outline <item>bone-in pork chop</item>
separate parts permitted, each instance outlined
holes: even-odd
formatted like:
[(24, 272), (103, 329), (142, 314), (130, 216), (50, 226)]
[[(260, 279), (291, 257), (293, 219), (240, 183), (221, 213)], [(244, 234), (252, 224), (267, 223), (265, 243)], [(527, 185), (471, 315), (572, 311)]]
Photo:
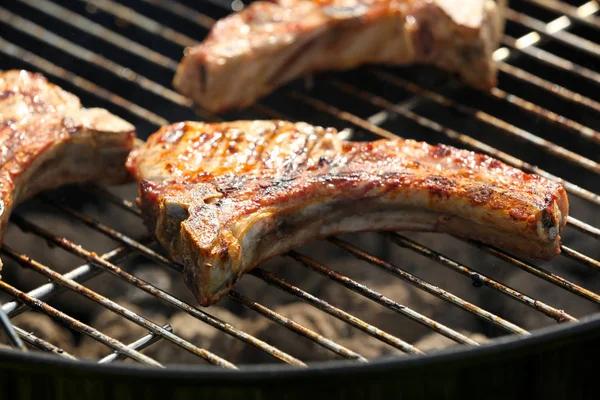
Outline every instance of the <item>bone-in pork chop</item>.
[(124, 166), (128, 153), (132, 149), (135, 138), (135, 128), (127, 122), (103, 109), (94, 108), (84, 109), (78, 98), (46, 80), (42, 75), (24, 71), (11, 70), (0, 73), (0, 244), (12, 209), (19, 203), (41, 191), (65, 184), (89, 181), (111, 184), (121, 183), (127, 179), (128, 173)]
[(376, 230), (411, 230), (445, 232), (479, 240), (531, 258), (549, 259), (560, 252), (560, 233), (566, 222), (569, 201), (562, 185), (515, 169), (487, 156), (442, 145), (434, 146), (410, 140), (381, 140), (373, 142), (353, 142), (341, 140), (337, 130), (281, 121), (239, 121), (217, 124), (184, 122), (164, 127), (150, 137), (146, 144), (131, 153), (127, 166), (141, 183), (139, 204), (149, 227), (174, 260), (184, 264), (186, 282), (201, 305), (209, 305), (219, 300), (241, 276), (263, 261), (319, 237), (349, 232)]
[(489, 89), (495, 85), (497, 70), (491, 55), (498, 45), (503, 31), (506, 0), (495, 2), (491, 0), (280, 0), (271, 2), (259, 1), (217, 22), (205, 40), (197, 46), (187, 49), (173, 82), (176, 89), (202, 107), (215, 113), (245, 107), (289, 81), (315, 71), (351, 69), (363, 64), (402, 65), (413, 63), (432, 64), (458, 75), (466, 82), (478, 88)]

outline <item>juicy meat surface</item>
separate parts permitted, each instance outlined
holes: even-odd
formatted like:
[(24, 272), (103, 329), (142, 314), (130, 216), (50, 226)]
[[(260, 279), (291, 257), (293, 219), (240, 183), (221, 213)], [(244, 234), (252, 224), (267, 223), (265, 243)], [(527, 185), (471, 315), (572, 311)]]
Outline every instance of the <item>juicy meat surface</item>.
[(111, 184), (124, 182), (129, 176), (124, 166), (129, 151), (133, 148), (135, 137), (135, 128), (127, 122), (103, 109), (94, 108), (84, 109), (78, 98), (46, 80), (42, 75), (24, 71), (0, 71), (0, 244), (12, 209), (19, 203), (41, 191), (65, 184), (89, 181)]
[(568, 211), (568, 198), (562, 185), (515, 169), (487, 156), (443, 145), (434, 146), (410, 140), (380, 140), (372, 142), (343, 141), (335, 129), (281, 121), (238, 121), (226, 123), (183, 122), (164, 127), (150, 137), (146, 144), (131, 153), (127, 166), (141, 183), (138, 202), (149, 227), (174, 260), (183, 263), (186, 283), (202, 306), (213, 304), (229, 291), (239, 278), (262, 261), (301, 245), (312, 239), (347, 232), (378, 230), (410, 230), (444, 232), (479, 240), (531, 258), (549, 259), (560, 252), (560, 233), (566, 222)]
[(289, 81), (316, 71), (350, 69), (363, 64), (404, 65), (416, 62), (435, 65), (450, 72), (458, 74), (464, 81), (478, 88), (488, 89), (495, 86), (497, 70), (491, 55), (499, 43), (504, 27), (505, 0), (421, 0), (276, 0), (254, 2), (243, 10), (219, 20), (204, 41), (197, 46), (187, 49), (174, 78), (173, 87), (202, 107), (215, 113), (245, 107)]

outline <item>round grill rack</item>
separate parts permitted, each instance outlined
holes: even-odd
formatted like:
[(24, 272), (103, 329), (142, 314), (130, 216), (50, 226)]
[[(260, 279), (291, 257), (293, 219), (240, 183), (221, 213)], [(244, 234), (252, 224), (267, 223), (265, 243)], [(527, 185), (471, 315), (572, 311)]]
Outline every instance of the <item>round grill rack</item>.
[[(530, 262), (480, 242), (441, 238), (502, 264), (495, 268), (515, 268), (547, 285), (549, 292), (570, 292), (567, 304), (554, 304), (552, 295), (529, 295), (527, 286), (507, 284), (487, 267), (445, 254), (423, 236), (397, 233), (368, 234), (379, 242), (453, 272), (456, 280), (467, 278), (475, 290), (489, 290), (558, 324), (531, 332), (506, 313), (491, 310), (466, 296), (446, 290), (443, 284), (397, 262), (389, 251), (368, 251), (359, 238), (328, 238), (323, 245), (389, 275), (397, 284), (407, 284), (482, 321), (497, 338), (485, 344), (464, 333), (449, 319), (442, 321), (386, 295), (302, 250), (289, 252), (282, 258), (309, 274), (321, 275), (328, 285), (338, 285), (390, 311), (400, 321), (412, 321), (458, 344), (450, 349), (430, 353), (292, 282), (266, 267), (257, 268), (244, 279), (261, 281), (269, 291), (287, 294), (406, 355), (372, 360), (356, 349), (300, 323), (237, 289), (227, 295), (229, 302), (318, 345), (330, 353), (332, 361), (309, 363), (298, 354), (282, 349), (239, 328), (235, 325), (143, 278), (131, 265), (139, 260), (179, 274), (182, 267), (164, 256), (154, 239), (143, 233), (140, 213), (134, 203), (135, 186), (120, 191), (91, 184), (44, 193), (14, 213), (10, 224), (36, 243), (45, 242), (82, 264), (66, 271), (39, 257), (22, 250), (25, 246), (8, 235), (1, 254), (6, 263), (3, 273), (20, 265), (49, 281), (34, 288), (23, 287), (1, 279), (0, 290), (11, 298), (1, 306), (0, 321), (11, 349), (0, 349), (0, 383), (8, 391), (28, 399), (51, 393), (58, 397), (111, 398), (134, 396), (185, 398), (199, 394), (240, 398), (302, 398), (320, 391), (337, 398), (402, 396), (432, 398), (474, 394), (493, 398), (516, 395), (584, 397), (590, 387), (600, 328), (600, 317), (570, 312), (569, 301), (600, 305), (598, 278), (600, 267), (595, 242), (600, 239), (598, 224), (600, 158), (597, 148), (600, 143), (600, 63), (600, 5), (595, 1), (524, 0), (511, 2), (502, 46), (494, 54), (500, 70), (500, 85), (487, 93), (474, 92), (440, 72), (420, 67), (390, 68), (369, 65), (357, 70), (316, 76), (306, 87), (295, 81), (246, 110), (219, 117), (193, 107), (192, 102), (170, 88), (170, 81), (184, 48), (198, 43), (218, 19), (245, 6), (241, 1), (215, 0), (196, 2), (147, 0), (117, 2), (100, 0), (68, 1), (16, 0), (0, 5), (0, 57), (3, 69), (20, 68), (41, 72), (51, 80), (82, 98), (84, 104), (104, 107), (136, 124), (141, 138), (176, 120), (286, 119), (351, 129), (356, 139), (413, 137), (431, 142), (443, 142), (484, 153), (523, 170), (562, 182), (574, 201), (559, 264)], [(135, 310), (92, 287), (93, 278), (102, 275), (122, 282), (252, 348), (269, 356), (273, 363), (258, 366), (238, 365), (182, 336), (172, 326), (155, 321), (154, 315)], [(97, 360), (85, 360), (15, 324), (10, 319), (36, 310), (112, 351)], [(125, 343), (55, 306), (52, 300), (68, 290), (148, 331), (131, 343)], [(198, 357), (198, 365), (165, 365), (142, 350), (168, 342)], [(107, 219), (63, 201), (68, 196), (89, 199), (112, 211)], [(49, 213), (77, 225), (77, 231), (60, 233), (39, 217)], [(94, 237), (109, 238), (117, 247), (102, 250), (95, 246)], [(119, 218), (137, 222), (135, 229), (117, 228)], [(560, 273), (568, 269), (579, 271), (574, 278)], [(104, 365), (125, 359), (136, 363)]]

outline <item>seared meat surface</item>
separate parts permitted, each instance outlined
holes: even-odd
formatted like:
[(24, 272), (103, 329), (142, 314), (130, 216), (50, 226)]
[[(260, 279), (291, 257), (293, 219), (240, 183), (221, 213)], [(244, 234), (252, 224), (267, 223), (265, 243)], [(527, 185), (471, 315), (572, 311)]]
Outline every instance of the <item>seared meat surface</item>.
[(128, 173), (124, 166), (129, 151), (133, 148), (135, 137), (135, 128), (127, 122), (103, 109), (94, 108), (84, 109), (77, 97), (48, 82), (42, 75), (24, 71), (11, 70), (0, 73), (0, 243), (13, 207), (41, 191), (69, 183), (92, 181), (110, 184), (121, 183), (127, 179)]
[(206, 110), (216, 112), (245, 107), (289, 81), (316, 71), (349, 69), (364, 64), (404, 65), (417, 62), (435, 65), (450, 72), (458, 74), (464, 81), (478, 88), (488, 89), (496, 85), (496, 67), (491, 55), (497, 47), (503, 31), (506, 0), (495, 2), (491, 0), (279, 0), (271, 2), (259, 1), (217, 22), (203, 43), (187, 50), (174, 79), (174, 87)]
[(381, 140), (373, 142), (353, 142), (341, 140), (336, 130), (282, 121), (238, 121), (218, 124), (183, 122), (164, 127), (150, 137), (146, 144), (131, 153), (127, 166), (141, 183), (139, 203), (149, 227), (174, 260), (184, 264), (186, 282), (201, 305), (207, 306), (219, 300), (243, 274), (270, 257), (283, 253), (312, 239), (347, 232), (375, 230), (410, 230), (444, 232), (479, 240), (531, 258), (549, 259), (560, 252), (560, 233), (566, 222), (569, 201), (562, 185), (515, 169), (487, 156), (442, 145), (434, 146), (410, 140)]

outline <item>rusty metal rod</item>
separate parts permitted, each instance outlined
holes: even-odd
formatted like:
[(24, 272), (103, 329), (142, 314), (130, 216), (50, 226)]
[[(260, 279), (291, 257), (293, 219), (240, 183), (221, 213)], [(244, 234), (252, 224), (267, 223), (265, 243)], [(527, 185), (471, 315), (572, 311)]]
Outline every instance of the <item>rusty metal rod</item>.
[[(140, 351), (159, 341), (163, 338), (161, 335), (150, 332), (148, 334), (133, 342), (127, 345), (127, 347), (136, 350)], [(127, 355), (117, 351), (114, 352), (106, 356), (98, 361), (99, 365), (100, 364), (108, 363), (127, 358)], [(163, 329), (172, 333), (173, 331), (172, 327), (168, 324), (162, 326)]]
[(573, 48), (580, 51), (596, 57), (600, 57), (600, 45), (566, 31), (564, 29), (570, 26), (571, 22), (565, 15), (548, 23), (545, 23), (532, 17), (508, 8), (506, 11), (506, 18), (510, 21), (522, 25), (531, 30), (541, 34), (550, 39)]
[(411, 284), (416, 287), (444, 300), (497, 326), (509, 332), (522, 335), (529, 335), (529, 332), (522, 328), (459, 297), (436, 286), (406, 271), (395, 265), (380, 259), (354, 246), (347, 242), (337, 238), (329, 238), (328, 240), (335, 245), (347, 251), (354, 256), (371, 264)]
[(79, 188), (84, 191), (102, 197), (106, 200), (114, 204), (120, 208), (136, 216), (140, 217), (142, 216), (141, 212), (133, 202), (122, 198), (112, 193), (104, 187), (98, 185), (92, 184), (86, 185), (80, 185)]
[[(159, 335), (191, 353), (200, 357), (211, 363), (225, 368), (236, 369), (236, 366), (204, 349), (202, 349), (163, 328), (159, 325), (109, 299), (78, 283), (70, 279), (66, 278), (61, 274), (25, 255), (19, 254), (4, 244), (3, 249), (7, 255), (27, 268), (30, 268), (63, 286), (85, 297), (134, 323), (151, 331), (155, 334)], [(123, 353), (129, 356), (129, 353)]]
[(157, 36), (178, 44), (183, 47), (189, 47), (198, 43), (198, 40), (192, 38), (167, 27), (139, 13), (132, 9), (112, 1), (102, 0), (82, 0), (83, 2), (135, 25)]
[(549, 52), (532, 45), (524, 41), (523, 38), (516, 39), (505, 34), (503, 42), (506, 46), (516, 49), (517, 51), (527, 55), (543, 63), (571, 73), (586, 79), (596, 84), (600, 84), (600, 74), (590, 69), (577, 64), (564, 58), (555, 55)]
[[(135, 242), (133, 239), (128, 238), (119, 232), (114, 230), (98, 221), (84, 215), (55, 202), (51, 202), (54, 206), (94, 228), (106, 234), (110, 237), (124, 243)], [(558, 320), (562, 320), (565, 318), (560, 311), (546, 305), (541, 302), (530, 299), (514, 290), (494, 281), (490, 280), (490, 284), (497, 290), (511, 290), (515, 293), (504, 293), (522, 302), (526, 298), (530, 301), (526, 304), (546, 313), (546, 315)], [(145, 246), (136, 242), (133, 246), (143, 254), (147, 255), (154, 261), (160, 263), (176, 270), (181, 271), (181, 266), (176, 264)], [(596, 297), (600, 302), (600, 297), (582, 288), (583, 291), (579, 290), (579, 294), (594, 301)], [(483, 279), (489, 279), (478, 273), (477, 273)], [(577, 253), (571, 256), (576, 259)], [(583, 256), (589, 262), (589, 257)], [(571, 283), (572, 288), (577, 286)], [(112, 200), (119, 201), (116, 197)], [(463, 273), (466, 270), (458, 271)], [(568, 248), (567, 252), (571, 253)], [(466, 268), (464, 266), (459, 267)]]
[(577, 134), (584, 138), (592, 141), (595, 143), (600, 144), (600, 132), (593, 129), (540, 106), (510, 93), (504, 91), (497, 87), (493, 87), (489, 92), (484, 93), (491, 96), (510, 104), (514, 105), (536, 117), (541, 117), (551, 123), (559, 126), (569, 131)]
[(391, 239), (393, 242), (402, 247), (408, 249), (428, 258), (466, 277), (470, 278), (477, 287), (484, 285), (491, 288), (524, 304), (544, 314), (560, 323), (565, 322), (577, 322), (577, 319), (563, 311), (550, 306), (538, 300), (532, 298), (510, 287), (488, 277), (478, 271), (467, 267), (433, 250), (397, 233), (383, 233), (383, 235)]
[[(100, 39), (119, 47), (124, 50), (143, 58), (171, 71), (175, 72), (177, 68), (178, 62), (136, 42), (132, 41), (128, 38), (113, 31), (109, 30), (85, 17), (49, 2), (46, 0), (35, 1), (29, 0), (18, 0), (26, 3), (31, 7), (35, 8), (62, 21), (62, 22), (77, 28)], [(223, 121), (220, 117), (198, 107), (192, 103), (188, 102), (189, 106), (195, 109), (202, 118), (208, 121)], [(149, 83), (161, 86), (157, 83), (149, 80)], [(117, 8), (122, 6), (114, 4)], [(128, 14), (127, 18), (132, 18)], [(147, 17), (142, 16), (142, 20)]]
[(91, 94), (103, 100), (110, 102), (131, 113), (157, 126), (167, 125), (168, 121), (156, 114), (99, 86), (94, 83), (79, 76), (35, 54), (0, 37), (0, 52), (17, 59), (24, 61), (49, 74), (71, 83)]
[(524, 70), (504, 62), (497, 63), (499, 71), (527, 83), (534, 85), (550, 93), (559, 97), (564, 100), (575, 103), (579, 106), (583, 106), (588, 108), (600, 114), (600, 102), (594, 100), (588, 97), (582, 95), (569, 89), (549, 81), (535, 75)]
[[(230, 291), (228, 296), (232, 299), (278, 323), (289, 329), (314, 341), (320, 345), (344, 357), (354, 359), (361, 361), (366, 360), (357, 353), (351, 351), (329, 339), (322, 336), (301, 325), (296, 323), (234, 291)], [(45, 200), (60, 210), (76, 218), (89, 226), (114, 239), (131, 246), (138, 250), (149, 259), (179, 272), (183, 272), (183, 267), (143, 245), (100, 222), (52, 200), (47, 198)]]
[(13, 325), (13, 327), (15, 330), (24, 341), (28, 343), (32, 346), (37, 348), (43, 351), (50, 352), (59, 356), (65, 358), (73, 360), (77, 360), (77, 358), (64, 350), (47, 341), (46, 341), (23, 329), (17, 326)]
[[(100, 274), (103, 270), (94, 266), (90, 263), (86, 263), (63, 275), (68, 278), (80, 283), (84, 282)], [(31, 297), (40, 300), (45, 300), (61, 293), (67, 289), (63, 286), (50, 282), (31, 290), (27, 294)], [(114, 263), (120, 263), (128, 260), (134, 257), (135, 253), (127, 247), (119, 247), (100, 256), (105, 259)], [(29, 309), (28, 306), (17, 301), (12, 301), (4, 304), (2, 307), (9, 317), (14, 317)]]
[(336, 271), (322, 265), (311, 258), (294, 251), (290, 251), (287, 256), (297, 261), (303, 266), (320, 274), (381, 305), (397, 313), (405, 316), (413, 320), (458, 343), (473, 345), (478, 347), (479, 343), (456, 331), (405, 306), (400, 304), (385, 296), (343, 275)]
[(577, 262), (600, 271), (600, 261), (596, 260), (573, 249), (569, 247), (562, 245), (561, 248), (561, 255), (566, 257)]
[(19, 335), (14, 328), (10, 320), (4, 311), (0, 307), (0, 325), (7, 335), (10, 345), (14, 348), (26, 352), (28, 351), (26, 347), (21, 339)]
[(569, 225), (586, 234), (597, 239), (600, 239), (600, 229), (597, 228), (589, 224), (579, 220), (569, 215), (567, 219)]
[(64, 23), (84, 31), (89, 34), (115, 44), (119, 47), (148, 60), (166, 69), (175, 70), (178, 64), (177, 62), (159, 53), (117, 33), (79, 14), (52, 2), (47, 0), (17, 0), (46, 14), (54, 17)]
[(1, 21), (22, 32), (46, 43), (65, 52), (74, 57), (99, 67), (111, 73), (120, 78), (139, 86), (147, 91), (181, 106), (190, 107), (193, 105), (192, 101), (178, 93), (159, 84), (136, 72), (128, 68), (65, 39), (32, 22), (21, 17), (11, 12), (0, 6), (0, 21)]
[(179, 272), (183, 271), (181, 266), (172, 262), (154, 251), (139, 241), (132, 238), (112, 228), (98, 220), (90, 217), (60, 203), (43, 194), (38, 195), (45, 203), (78, 220), (90, 227), (113, 239), (118, 241), (132, 249), (137, 251), (151, 259), (176, 270)]
[(265, 271), (259, 268), (256, 268), (248, 273), (262, 280), (268, 284), (279, 288), (289, 293), (315, 307), (353, 326), (375, 338), (408, 354), (423, 354), (422, 351), (402, 340), (350, 314), (307, 292), (295, 286), (288, 283), (270, 271)]
[[(117, 266), (99, 257), (94, 253), (87, 250), (63, 237), (54, 236), (46, 230), (18, 216), (13, 214), (13, 220), (16, 224), (20, 225), (69, 252), (87, 260), (93, 264), (107, 271), (123, 280), (187, 313), (196, 318), (232, 336), (264, 351), (273, 357), (290, 364), (300, 366), (306, 366), (303, 362), (245, 332), (235, 328), (229, 324), (222, 321), (203, 311), (184, 302), (153, 285), (128, 273)], [(210, 362), (218, 363), (220, 359), (214, 359)], [(169, 335), (163, 333), (166, 338)]]
[[(340, 90), (357, 96), (413, 121), (424, 127), (441, 134), (466, 146), (500, 160), (512, 166), (530, 173), (535, 173), (546, 178), (562, 183), (570, 193), (594, 203), (600, 206), (600, 196), (551, 174), (539, 168), (472, 138), (419, 115), (411, 111), (396, 105), (380, 97), (341, 83)], [(340, 110), (322, 101), (294, 91), (291, 96), (318, 110), (331, 114), (337, 118), (351, 123), (382, 137), (393, 139), (397, 139), (401, 137), (352, 114)], [(339, 83), (335, 81), (332, 85)]]
[[(392, 85), (397, 86), (416, 94), (423, 96), (436, 103), (472, 117), (487, 124), (495, 127), (509, 134), (534, 145), (550, 154), (596, 173), (600, 173), (600, 164), (554, 143), (515, 126), (485, 112), (455, 102), (439, 94), (421, 87), (413, 83), (380, 70), (375, 70), (371, 73), (381, 80)], [(600, 143), (600, 133), (589, 129), (591, 132), (591, 137)], [(498, 92), (504, 93), (499, 89), (491, 90), (491, 93)], [(563, 117), (556, 115), (556, 121)]]
[(163, 367), (161, 364), (151, 358), (131, 349), (128, 349), (126, 345), (115, 339), (102, 333), (94, 328), (81, 322), (74, 318), (56, 309), (41, 301), (31, 297), (25, 293), (13, 287), (0, 279), (0, 289), (11, 296), (28, 305), (32, 308), (47, 315), (61, 323), (66, 325), (70, 328), (90, 337), (116, 350), (120, 350), (135, 360), (148, 365), (156, 367)]
[(597, 1), (590, 1), (579, 7), (572, 6), (565, 2), (552, 0), (526, 0), (528, 2), (563, 15), (567, 17), (571, 20), (594, 29), (600, 30), (600, 18), (591, 15), (600, 9), (600, 6)]
[(590, 291), (565, 279), (558, 275), (549, 272), (537, 266), (519, 259), (508, 253), (495, 247), (472, 240), (463, 240), (501, 259), (510, 263), (523, 270), (549, 282), (559, 286), (566, 290), (586, 299), (600, 304), (600, 295)]
[(176, 1), (160, 2), (145, 0), (142, 1), (152, 6), (158, 7), (182, 18), (186, 19), (191, 22), (199, 25), (206, 29), (210, 29), (216, 22), (215, 19), (182, 4)]
[(582, 52), (596, 57), (600, 57), (600, 45), (565, 30), (571, 26), (571, 21), (565, 14), (547, 23), (541, 21), (531, 16), (519, 12), (512, 9), (507, 9), (506, 13), (506, 17), (508, 21), (525, 26), (534, 33), (538, 34), (539, 39), (536, 41), (540, 41), (542, 37), (545, 37)]
[(368, 360), (361, 355), (341, 345), (290, 319), (233, 290), (228, 293), (228, 297), (284, 327), (291, 331), (309, 339), (323, 347), (345, 358), (355, 360), (361, 362), (368, 362)]

